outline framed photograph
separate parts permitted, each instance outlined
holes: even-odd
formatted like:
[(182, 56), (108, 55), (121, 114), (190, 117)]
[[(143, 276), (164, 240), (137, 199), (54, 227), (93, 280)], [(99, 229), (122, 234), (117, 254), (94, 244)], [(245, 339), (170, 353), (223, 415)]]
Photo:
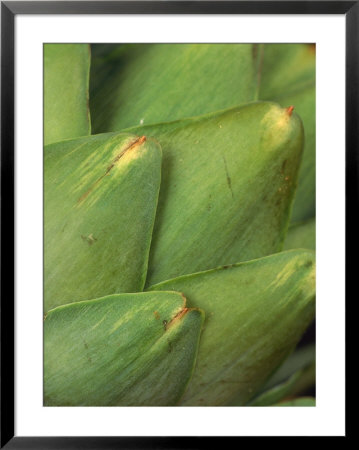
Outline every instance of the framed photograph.
[(354, 269), (349, 264), (349, 251), (357, 242), (348, 206), (358, 201), (358, 2), (240, 2), (149, 2), (7, 2), (1, 2), (1, 258), (1, 448), (198, 448), (222, 439), (261, 436), (346, 436), (345, 393), (345, 295)]

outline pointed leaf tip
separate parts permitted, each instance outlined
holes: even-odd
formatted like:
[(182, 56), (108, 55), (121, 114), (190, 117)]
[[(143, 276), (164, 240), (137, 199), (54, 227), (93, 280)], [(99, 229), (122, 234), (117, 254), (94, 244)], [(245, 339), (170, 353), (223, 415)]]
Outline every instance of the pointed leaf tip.
[(136, 135), (153, 135), (161, 144), (164, 156), (160, 193), (152, 242), (147, 279), (147, 286), (178, 276), (205, 270), (222, 265), (252, 259), (280, 251), (285, 235), (303, 147), (303, 131), (301, 121), (297, 115), (289, 116), (284, 107), (270, 102), (258, 102), (204, 116), (176, 122), (132, 129)]
[[(44, 327), (45, 338), (44, 357), (44, 403), (49, 406), (126, 406), (175, 405), (181, 397), (191, 377), (197, 353), (200, 333), (204, 318), (202, 311), (185, 308), (181, 294), (174, 292), (152, 292), (114, 295), (93, 300), (74, 303), (58, 307), (49, 312)], [(176, 326), (167, 327), (162, 326), (169, 320), (171, 324), (176, 318)]]
[(288, 106), (290, 107), (286, 108), (286, 110), (289, 116), (291, 116), (294, 109), (294, 106)]
[(127, 134), (94, 136), (48, 145), (45, 156), (45, 312), (59, 305), (121, 292), (134, 292), (142, 290), (147, 272), (148, 257), (160, 186), (162, 153), (160, 145), (151, 138), (142, 135)]
[(194, 305), (206, 311), (206, 318), (200, 342), (198, 357), (193, 378), (181, 402), (183, 406), (213, 406), (226, 404), (236, 395), (239, 404), (243, 405), (254, 396), (269, 376), (278, 366), (293, 348), (313, 318), (315, 313), (314, 252), (303, 250), (292, 250), (251, 261), (189, 275), (166, 281), (152, 287), (150, 291), (171, 290), (184, 292), (188, 300), (188, 307)]

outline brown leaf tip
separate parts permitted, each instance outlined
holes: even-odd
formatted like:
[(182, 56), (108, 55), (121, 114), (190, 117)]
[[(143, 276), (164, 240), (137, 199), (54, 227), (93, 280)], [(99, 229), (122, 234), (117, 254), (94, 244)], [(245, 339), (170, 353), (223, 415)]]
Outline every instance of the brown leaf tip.
[(176, 317), (173, 317), (172, 321), (175, 320), (181, 319), (184, 315), (188, 312), (189, 308), (185, 307), (174, 316)]
[(144, 136), (140, 137), (137, 143), (140, 145), (145, 142), (147, 138), (145, 137), (147, 136)]
[(286, 110), (289, 116), (291, 116), (294, 109), (294, 106), (290, 106), (286, 108)]
[(163, 322), (165, 330), (166, 330), (172, 325), (178, 321), (185, 316), (185, 315), (190, 309), (191, 308), (183, 307), (182, 309), (178, 311), (174, 317), (169, 321), (171, 322), (163, 321)]

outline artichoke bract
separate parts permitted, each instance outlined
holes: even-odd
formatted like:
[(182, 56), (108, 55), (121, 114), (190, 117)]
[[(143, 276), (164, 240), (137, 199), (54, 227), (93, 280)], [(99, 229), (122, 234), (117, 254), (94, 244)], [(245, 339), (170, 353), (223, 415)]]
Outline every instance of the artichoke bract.
[(289, 229), (286, 239), (284, 248), (288, 249), (301, 248), (299, 247), (315, 250), (316, 245), (315, 241), (316, 223), (314, 218), (303, 222), (292, 224)]
[(127, 134), (119, 134), (66, 141), (47, 146), (45, 153), (45, 190), (44, 201), (45, 231), (44, 254), (46, 270), (44, 291), (46, 311), (56, 306), (71, 302), (100, 297), (109, 294), (141, 291), (144, 287), (152, 232), (155, 216), (161, 176), (161, 147), (154, 140)]
[(46, 44), (44, 47), (44, 62), (45, 66), (44, 75), (44, 144), (46, 145), (54, 142), (77, 137), (91, 134), (91, 126), (89, 106), (89, 88), (90, 56), (90, 46), (87, 44), (68, 44), (64, 45), (52, 44)]
[(163, 152), (162, 180), (147, 276), (147, 286), (180, 275), (208, 269), (221, 265), (239, 262), (270, 254), (281, 250), (287, 229), (303, 146), (303, 130), (301, 121), (291, 107), (282, 108), (277, 104), (266, 102), (258, 102), (210, 115), (166, 124), (130, 129), (134, 133), (142, 133), (156, 138), (161, 144)]
[(315, 68), (315, 45), (295, 44), (271, 44), (262, 46), (261, 79), (259, 90), (259, 99), (264, 100), (274, 100), (282, 104), (292, 104), (303, 121), (305, 133), (305, 146), (299, 176), (299, 181), (291, 218), (292, 222), (302, 221), (314, 217), (315, 213), (315, 137), (316, 133), (315, 126), (316, 109), (315, 104), (315, 85), (316, 81)]
[(301, 116), (305, 127), (305, 148), (292, 218), (293, 222), (309, 219), (315, 215), (315, 139), (315, 45), (311, 44), (156, 44), (133, 45), (99, 44), (92, 46), (93, 55), (91, 67), (91, 91), (90, 100), (92, 116), (92, 123), (95, 133), (115, 131), (131, 126), (181, 119), (214, 111), (257, 100), (275, 101), (283, 105), (295, 105), (297, 113)]
[(227, 404), (235, 395), (239, 404), (243, 404), (250, 399), (273, 371), (294, 347), (305, 330), (313, 319), (315, 311), (315, 273), (314, 252), (294, 250), (247, 262), (181, 277), (155, 285), (150, 289), (181, 291), (187, 296), (189, 305), (195, 305), (207, 312), (200, 344), (196, 369), (191, 383), (182, 400), (181, 404), (189, 406), (194, 405), (211, 406)]
[(93, 45), (93, 62), (91, 70), (91, 91), (90, 100), (94, 132), (99, 133), (120, 130), (131, 126), (169, 121), (211, 112), (254, 100), (256, 89), (256, 71), (257, 56), (254, 44), (173, 44), (113, 45)]
[(122, 294), (89, 301), (79, 302), (55, 308), (46, 316), (44, 324), (44, 380), (45, 402), (47, 406), (64, 406), (169, 405), (177, 403), (184, 391), (193, 369), (203, 317), (201, 310), (186, 308), (186, 299), (179, 293), (152, 292), (150, 293)]
[(93, 45), (89, 81), (90, 55), (87, 44), (45, 44), (44, 72), (45, 86), (44, 208), (44, 404), (49, 406), (260, 406), (315, 405), (315, 399), (304, 397), (315, 382), (315, 340), (304, 348), (296, 347), (315, 315), (315, 47), (305, 44), (149, 44)]

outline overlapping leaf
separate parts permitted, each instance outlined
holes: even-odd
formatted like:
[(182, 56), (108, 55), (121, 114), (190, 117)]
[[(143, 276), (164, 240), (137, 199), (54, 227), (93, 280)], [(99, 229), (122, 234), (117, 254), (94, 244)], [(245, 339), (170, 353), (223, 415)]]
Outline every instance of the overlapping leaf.
[(151, 239), (157, 204), (161, 173), (161, 148), (154, 140), (127, 134), (109, 134), (68, 141), (47, 146), (45, 155), (45, 311), (61, 304), (104, 296), (113, 293), (142, 291), (145, 280)]
[(305, 248), (315, 250), (316, 246), (316, 223), (315, 218), (305, 221), (300, 223), (292, 224), (289, 229), (285, 240), (284, 249)]
[(291, 110), (269, 102), (258, 102), (218, 113), (166, 124), (129, 129), (132, 133), (154, 136), (161, 144), (163, 152), (162, 181), (150, 256), (147, 285), (180, 275), (208, 269), (221, 265), (247, 260), (273, 253), (281, 249), (286, 232), (302, 149), (303, 132), (300, 120)]
[(91, 129), (89, 107), (88, 103), (89, 97), (90, 46), (86, 44), (44, 44), (44, 141), (45, 145), (65, 139), (83, 136), (90, 134)]
[(288, 379), (281, 383), (264, 392), (248, 404), (250, 406), (270, 406), (275, 404), (279, 402), (285, 398), (292, 397), (295, 393), (313, 385), (315, 381), (315, 366), (314, 364), (310, 366), (299, 370), (289, 377)]
[[(245, 405), (269, 406), (286, 398), (302, 394), (315, 385), (315, 380), (316, 376), (315, 369), (315, 359), (316, 353), (314, 344), (310, 344), (305, 346), (301, 346), (288, 356), (280, 366), (259, 390), (255, 396)], [(240, 400), (235, 397), (226, 406), (236, 406), (240, 405)]]
[(91, 71), (91, 115), (94, 132), (117, 131), (132, 126), (180, 119), (231, 107), (254, 99), (256, 87), (256, 65), (257, 59), (256, 46), (249, 44), (154, 44), (132, 45), (101, 45), (93, 45), (93, 61)]
[(305, 146), (297, 191), (292, 214), (292, 222), (304, 221), (315, 216), (315, 46), (307, 44), (268, 44), (263, 46), (261, 50), (263, 59), (260, 70), (260, 76), (259, 99), (275, 101), (280, 103), (293, 105), (303, 121), (305, 133)]
[(263, 99), (278, 98), (283, 95), (287, 95), (300, 92), (315, 84), (315, 45), (309, 44), (262, 44), (262, 62), (260, 66), (260, 85), (259, 98)]
[(91, 75), (91, 108), (95, 132), (114, 131), (138, 124), (145, 124), (173, 120), (214, 111), (258, 99), (276, 101), (283, 105), (295, 105), (297, 111), (303, 120), (305, 131), (305, 149), (293, 214), (293, 223), (315, 216), (315, 46), (308, 44), (185, 44), (105, 45), (101, 44), (93, 46), (94, 58)]
[[(293, 396), (315, 378), (314, 366), (274, 381), (280, 370), (268, 378), (291, 351), (314, 316), (314, 257), (311, 251), (290, 251), (251, 261), (282, 249), (296, 188), (303, 144), (302, 123), (289, 106), (293, 104), (304, 122), (306, 147), (293, 214), (295, 221), (314, 217), (315, 149), (315, 59), (312, 45), (150, 45), (94, 45), (91, 106), (95, 132), (120, 130), (132, 126), (120, 134), (112, 133), (48, 145), (45, 154), (45, 311), (64, 303), (77, 302), (51, 310), (45, 319), (45, 401), (46, 405), (175, 405), (189, 385), (180, 404), (189, 405), (247, 404), (257, 395), (252, 404), (274, 404), (285, 396)], [(57, 60), (47, 57), (49, 83), (45, 82), (45, 142), (89, 134), (88, 110), (83, 108), (84, 91), (87, 99), (86, 59), (79, 46), (64, 54), (49, 45), (48, 56), (57, 55)], [(315, 219), (291, 226), (284, 248), (304, 247), (315, 248)], [(63, 107), (53, 87), (67, 85), (82, 97), (64, 101), (67, 106), (76, 100), (78, 109)], [(76, 75), (81, 86), (69, 85), (67, 68), (62, 69), (66, 56), (72, 65), (75, 61), (73, 50), (82, 53), (76, 62), (82, 75)], [(188, 117), (221, 109), (258, 98), (277, 101), (282, 105), (260, 102), (192, 118)], [(198, 308), (206, 310), (205, 330), (201, 337), (198, 362), (192, 382), (188, 385), (195, 362), (203, 314)], [(146, 277), (150, 292), (138, 294), (104, 295), (143, 290)], [(156, 291), (183, 291), (188, 299), (187, 307), (178, 293)]]
[(191, 383), (182, 400), (182, 405), (222, 405), (228, 403), (236, 394), (238, 404), (244, 404), (252, 398), (268, 377), (294, 347), (314, 316), (315, 310), (314, 298), (315, 294), (314, 252), (297, 250), (285, 252), (248, 262), (181, 277), (155, 285), (150, 289), (182, 291), (188, 299), (189, 305), (200, 307), (206, 312), (206, 319), (200, 343), (197, 365)]
[(307, 367), (311, 366), (315, 359), (316, 352), (315, 348), (315, 344), (310, 344), (303, 347), (298, 348), (290, 355), (286, 359), (283, 363), (267, 381), (260, 391), (259, 394), (260, 394), (284, 382), (293, 375), (297, 372), (302, 370)]
[(56, 308), (48, 313), (44, 323), (44, 392), (45, 406), (59, 406), (174, 405), (180, 398), (191, 376), (196, 355), (203, 314), (200, 310), (186, 308), (184, 299), (179, 293), (158, 292), (115, 295), (94, 300), (75, 303)]

